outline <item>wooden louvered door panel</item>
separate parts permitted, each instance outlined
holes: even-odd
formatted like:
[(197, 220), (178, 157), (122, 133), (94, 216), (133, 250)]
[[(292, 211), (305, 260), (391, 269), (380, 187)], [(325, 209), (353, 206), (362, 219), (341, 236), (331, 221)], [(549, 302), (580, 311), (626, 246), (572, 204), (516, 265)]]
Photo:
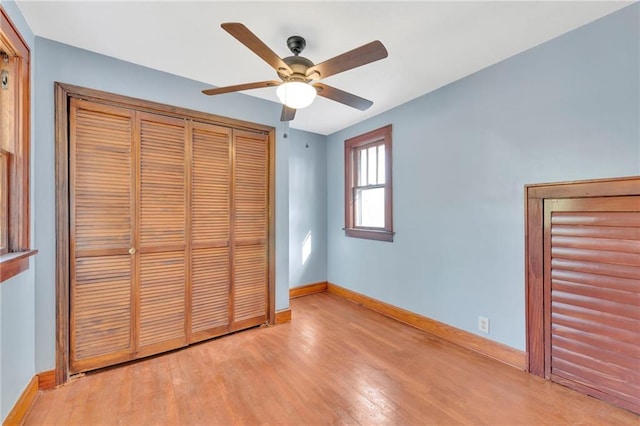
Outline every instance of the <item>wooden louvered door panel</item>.
[(266, 135), (238, 131), (234, 131), (233, 146), (234, 155), (233, 204), (232, 260), (233, 298), (233, 316), (234, 328), (244, 328), (264, 323), (267, 318), (268, 284), (268, 204), (269, 200), (268, 181), (269, 164), (268, 139)]
[(230, 268), (230, 183), (231, 161), (231, 129), (198, 123), (192, 123), (192, 133), (191, 204), (192, 248), (191, 263), (192, 267), (191, 306), (191, 342), (198, 341), (225, 333), (230, 330), (230, 293), (231, 289)]
[(640, 196), (582, 199), (545, 200), (545, 301), (547, 321), (546, 340), (547, 376), (555, 381), (636, 412), (640, 412)]
[(134, 355), (133, 324), (134, 310), (132, 280), (135, 274), (135, 266), (129, 250), (133, 247), (134, 208), (135, 204), (132, 181), (135, 171), (133, 156), (133, 111), (72, 99), (69, 114), (70, 123), (69, 152), (70, 234), (70, 373), (102, 367), (131, 359)]
[(69, 313), (61, 323), (68, 321), (68, 357), (70, 374), (91, 370), (167, 351), (213, 337), (262, 324), (273, 314), (269, 290), (270, 212), (273, 155), (268, 134), (242, 130), (194, 121), (195, 117), (143, 103), (139, 105), (102, 98), (99, 92), (88, 101), (68, 97), (68, 161), (69, 189), (69, 231), (61, 238), (69, 237)]
[(143, 356), (187, 345), (187, 318), (188, 246), (188, 224), (187, 205), (188, 201), (187, 166), (187, 132), (184, 120), (149, 114), (139, 113), (139, 197), (138, 226), (139, 236), (137, 258), (139, 263), (138, 290), (139, 295), (138, 334), (138, 356)]

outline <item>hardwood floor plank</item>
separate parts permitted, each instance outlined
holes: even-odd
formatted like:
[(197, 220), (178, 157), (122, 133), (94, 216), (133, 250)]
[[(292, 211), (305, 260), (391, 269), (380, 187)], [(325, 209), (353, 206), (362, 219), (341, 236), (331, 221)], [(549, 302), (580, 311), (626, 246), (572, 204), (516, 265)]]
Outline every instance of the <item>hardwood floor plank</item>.
[(296, 315), (293, 322), (273, 327), (256, 328), (198, 344), (160, 356), (93, 373), (57, 389), (40, 393), (26, 420), (25, 425), (53, 424), (68, 425), (145, 425), (168, 424), (192, 425), (371, 424), (417, 425), (430, 424), (524, 424), (547, 425), (570, 424), (625, 424), (637, 426), (640, 418), (632, 413), (521, 371), (401, 323), (328, 293), (319, 293), (290, 301)]

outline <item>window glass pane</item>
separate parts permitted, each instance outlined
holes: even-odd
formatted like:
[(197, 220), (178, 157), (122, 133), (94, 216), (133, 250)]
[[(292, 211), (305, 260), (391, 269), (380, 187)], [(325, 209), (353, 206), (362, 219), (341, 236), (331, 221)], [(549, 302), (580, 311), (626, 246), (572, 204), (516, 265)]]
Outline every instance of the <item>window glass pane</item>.
[(367, 185), (375, 185), (377, 182), (377, 175), (376, 177), (377, 169), (377, 158), (376, 151), (377, 153), (376, 147), (369, 147), (368, 150), (368, 178)]
[(384, 198), (385, 193), (384, 188), (375, 188), (371, 189), (360, 189), (355, 191), (355, 206), (356, 226), (369, 227), (384, 228), (385, 224), (385, 219), (384, 215), (385, 211)]
[(385, 146), (383, 145), (379, 145), (378, 148), (378, 179), (377, 183), (380, 184), (384, 184), (386, 179), (385, 172)]
[(358, 179), (357, 186), (365, 186), (367, 183), (367, 177), (366, 173), (367, 169), (367, 151), (363, 149), (358, 151), (359, 155), (359, 158), (357, 166), (358, 174)]

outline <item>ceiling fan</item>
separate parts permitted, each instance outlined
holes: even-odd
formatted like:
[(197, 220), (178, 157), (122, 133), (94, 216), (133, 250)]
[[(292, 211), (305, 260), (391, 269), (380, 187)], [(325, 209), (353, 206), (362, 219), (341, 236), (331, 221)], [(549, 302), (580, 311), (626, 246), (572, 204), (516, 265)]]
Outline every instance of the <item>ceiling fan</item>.
[(302, 36), (292, 36), (287, 39), (287, 44), (293, 55), (282, 59), (275, 53), (244, 25), (240, 23), (224, 23), (220, 26), (275, 69), (281, 81), (273, 80), (207, 89), (202, 92), (207, 95), (214, 95), (259, 88), (278, 86), (277, 93), (278, 97), (283, 104), (281, 116), (281, 121), (293, 121), (297, 109), (303, 108), (311, 104), (317, 95), (327, 98), (363, 111), (369, 108), (374, 102), (327, 85), (318, 81), (324, 78), (388, 57), (388, 51), (380, 41), (374, 41), (315, 65), (310, 59), (300, 56), (307, 43)]

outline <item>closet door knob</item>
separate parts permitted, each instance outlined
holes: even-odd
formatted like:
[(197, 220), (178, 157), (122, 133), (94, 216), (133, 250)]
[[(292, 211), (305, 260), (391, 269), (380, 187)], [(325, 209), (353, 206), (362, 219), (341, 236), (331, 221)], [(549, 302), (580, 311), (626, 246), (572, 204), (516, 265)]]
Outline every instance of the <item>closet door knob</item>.
[(129, 254), (135, 254), (136, 250), (136, 249), (132, 247), (132, 248), (129, 249)]

